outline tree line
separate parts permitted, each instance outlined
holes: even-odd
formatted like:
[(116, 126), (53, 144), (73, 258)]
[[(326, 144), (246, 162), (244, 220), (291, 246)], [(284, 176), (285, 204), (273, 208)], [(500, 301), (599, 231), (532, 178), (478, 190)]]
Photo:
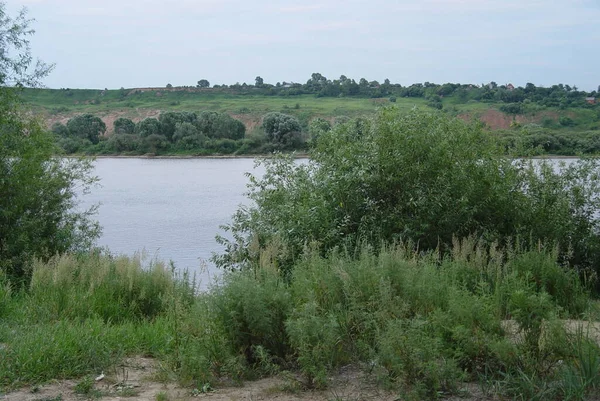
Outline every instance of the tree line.
[[(210, 111), (196, 112), (163, 112), (156, 118), (146, 118), (136, 123), (128, 118), (117, 118), (113, 124), (114, 134), (109, 137), (104, 136), (107, 130), (105, 122), (99, 117), (92, 114), (82, 114), (69, 119), (67, 123), (55, 123), (51, 129), (60, 147), (68, 154), (78, 153), (109, 154), (119, 153), (140, 154), (160, 154), (176, 152), (206, 154), (227, 154), (264, 153), (285, 150), (301, 150), (306, 148), (310, 132), (305, 132), (298, 119), (293, 116), (277, 112), (268, 113), (262, 117), (261, 131), (247, 138), (245, 125), (228, 114)], [(330, 125), (326, 120), (318, 119), (313, 125), (319, 128), (308, 130), (317, 136), (320, 129), (329, 129)]]
[[(431, 102), (434, 107), (439, 108), (441, 98), (449, 96), (455, 96), (458, 102), (466, 103), (470, 100), (486, 102), (521, 103), (526, 101), (549, 107), (577, 107), (594, 106), (587, 102), (586, 98), (599, 96), (600, 85), (596, 91), (587, 92), (579, 90), (577, 86), (559, 83), (549, 87), (537, 86), (532, 83), (528, 83), (523, 87), (510, 84), (500, 85), (493, 81), (489, 83), (475, 84), (446, 83), (438, 84), (429, 82), (417, 83), (406, 86), (396, 83), (391, 83), (388, 78), (381, 82), (374, 80), (370, 81), (365, 78), (361, 78), (357, 81), (342, 75), (337, 79), (329, 79), (320, 73), (313, 73), (306, 83), (280, 82), (273, 84), (266, 83), (262, 77), (256, 76), (254, 84), (241, 83), (212, 85), (213, 89), (233, 90), (238, 93), (249, 93), (276, 96), (294, 96), (308, 94), (313, 94), (319, 97), (356, 97), (379, 98), (389, 97), (392, 102), (398, 97), (424, 98)], [(198, 81), (197, 88), (211, 88), (210, 82), (205, 79)], [(172, 89), (172, 85), (168, 83), (167, 88)]]

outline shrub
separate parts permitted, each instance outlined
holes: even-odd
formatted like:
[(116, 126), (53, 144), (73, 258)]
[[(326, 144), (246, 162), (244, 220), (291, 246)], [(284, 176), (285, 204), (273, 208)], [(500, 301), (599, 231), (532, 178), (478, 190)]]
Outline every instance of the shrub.
[(230, 227), (234, 240), (225, 242), (226, 252), (215, 260), (224, 267), (246, 266), (254, 260), (247, 251), (250, 243), (263, 247), (275, 239), (286, 246), (287, 251), (279, 261), (281, 268), (290, 268), (308, 243), (314, 242), (323, 253), (336, 247), (353, 247), (362, 242), (378, 247), (381, 242), (413, 241), (424, 251), (438, 249), (443, 252), (451, 248), (453, 236), (463, 237), (475, 233), (489, 243), (496, 241), (506, 245), (513, 237), (531, 238), (532, 245), (538, 240), (560, 243), (561, 260), (581, 268), (599, 268), (600, 240), (596, 233), (599, 225), (598, 204), (599, 180), (596, 172), (597, 160), (581, 160), (564, 167), (558, 172), (548, 163), (523, 160), (514, 162), (482, 127), (437, 113), (415, 111), (401, 116), (395, 108), (383, 109), (372, 121), (364, 119), (341, 125), (321, 134), (308, 163), (297, 165), (292, 158), (282, 156), (264, 161), (266, 172), (261, 179), (251, 180), (249, 196), (255, 206), (238, 210)]

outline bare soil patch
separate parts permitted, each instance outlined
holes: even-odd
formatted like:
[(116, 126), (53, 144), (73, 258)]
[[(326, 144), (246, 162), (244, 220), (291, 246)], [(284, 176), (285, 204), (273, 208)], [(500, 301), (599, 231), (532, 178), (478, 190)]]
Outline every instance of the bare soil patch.
[[(285, 400), (294, 401), (369, 400), (394, 401), (399, 399), (399, 393), (381, 389), (373, 378), (350, 366), (341, 369), (336, 376), (331, 378), (330, 386), (325, 390), (308, 390), (302, 389), (299, 381), (293, 377), (272, 377), (250, 382), (245, 382), (238, 386), (227, 384), (214, 389), (196, 389), (183, 387), (173, 383), (165, 383), (157, 380), (161, 369), (157, 361), (149, 358), (137, 357), (128, 359), (109, 372), (103, 372), (105, 377), (94, 382), (94, 388), (87, 394), (76, 394), (75, 387), (82, 380), (71, 380), (55, 381), (39, 387), (27, 387), (0, 397), (1, 401), (73, 401), (85, 399), (99, 399), (107, 401), (129, 400), (156, 401), (158, 394), (170, 401), (180, 400), (243, 401), (241, 400), (264, 401)], [(451, 400), (461, 400), (466, 401), (487, 400), (476, 384), (466, 384), (464, 396), (448, 398)]]

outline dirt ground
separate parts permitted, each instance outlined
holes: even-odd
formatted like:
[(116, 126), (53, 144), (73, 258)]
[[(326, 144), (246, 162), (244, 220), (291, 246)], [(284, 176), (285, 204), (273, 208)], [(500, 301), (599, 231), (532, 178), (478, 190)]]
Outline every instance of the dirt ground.
[[(300, 390), (294, 378), (274, 377), (244, 383), (240, 386), (227, 385), (215, 388), (199, 389), (185, 388), (172, 383), (157, 382), (158, 365), (156, 360), (138, 357), (125, 360), (123, 364), (117, 367), (111, 372), (104, 372), (104, 377), (94, 382), (93, 389), (86, 394), (78, 394), (74, 389), (81, 380), (56, 381), (39, 387), (28, 387), (0, 396), (0, 401), (71, 401), (87, 399), (98, 399), (104, 401), (130, 400), (153, 401), (197, 400), (218, 401), (269, 401), (273, 400), (306, 401), (349, 401), (370, 400), (393, 401), (400, 399), (398, 393), (381, 389), (373, 380), (356, 369), (349, 367), (342, 369), (337, 376), (331, 379), (331, 384), (328, 389), (320, 391)], [(449, 399), (468, 401), (487, 400), (476, 385), (470, 384), (465, 387), (465, 394), (460, 398)]]

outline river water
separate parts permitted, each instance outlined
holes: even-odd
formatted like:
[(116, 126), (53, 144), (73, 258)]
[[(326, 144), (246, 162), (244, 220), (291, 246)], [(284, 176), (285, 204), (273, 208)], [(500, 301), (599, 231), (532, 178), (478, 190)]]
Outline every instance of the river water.
[(244, 195), (248, 179), (245, 172), (261, 175), (264, 170), (260, 167), (254, 171), (254, 160), (249, 158), (223, 159), (155, 159), (133, 158), (103, 158), (96, 160), (94, 173), (100, 178), (100, 186), (92, 189), (91, 193), (81, 197), (82, 207), (99, 204), (98, 220), (104, 231), (97, 244), (102, 247), (108, 247), (113, 254), (132, 255), (137, 252), (145, 253), (148, 260), (156, 258), (166, 261), (173, 261), (176, 267), (194, 272), (204, 288), (212, 277), (219, 273), (209, 260), (213, 252), (218, 252), (223, 248), (215, 242), (215, 235), (222, 232), (218, 226), (228, 223), (239, 205), (249, 203)]

